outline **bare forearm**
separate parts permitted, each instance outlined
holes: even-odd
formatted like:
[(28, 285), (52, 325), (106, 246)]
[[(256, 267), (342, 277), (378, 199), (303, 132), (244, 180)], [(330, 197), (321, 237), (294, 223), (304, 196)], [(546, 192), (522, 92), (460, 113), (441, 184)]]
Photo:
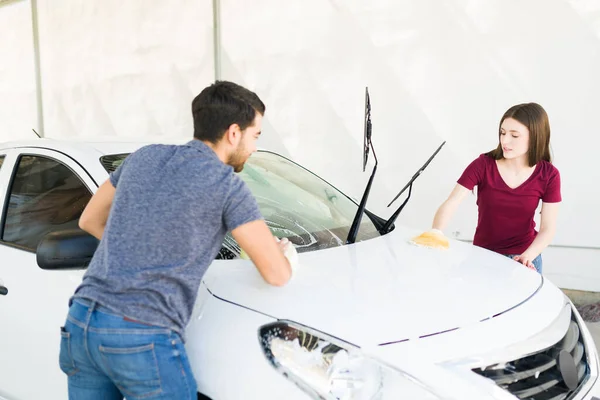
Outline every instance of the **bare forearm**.
[(105, 227), (105, 223), (101, 223), (100, 221), (80, 221), (79, 226), (80, 228), (95, 237), (99, 240), (102, 238)]
[(529, 247), (524, 253), (528, 255), (533, 259), (540, 255), (544, 250), (551, 242), (555, 234), (555, 229), (541, 229), (535, 239)]
[(433, 219), (432, 228), (442, 231), (446, 228), (452, 217), (456, 209), (457, 204), (450, 202), (447, 200), (439, 207)]
[(101, 239), (108, 219), (112, 203), (116, 189), (112, 185), (108, 179), (99, 187), (98, 191), (94, 194), (84, 210), (79, 220), (78, 224), (81, 229), (91, 234), (99, 240)]

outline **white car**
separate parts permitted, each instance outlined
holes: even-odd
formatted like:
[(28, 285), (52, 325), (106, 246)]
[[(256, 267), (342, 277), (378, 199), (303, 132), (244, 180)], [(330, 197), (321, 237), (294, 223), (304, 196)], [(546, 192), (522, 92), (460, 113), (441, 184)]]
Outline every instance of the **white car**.
[[(289, 284), (280, 288), (266, 285), (250, 261), (240, 258), (237, 244), (228, 236), (217, 260), (210, 266), (200, 286), (196, 305), (187, 333), (186, 345), (200, 392), (198, 397), (217, 400), (260, 399), (477, 399), (592, 400), (598, 389), (598, 356), (591, 335), (567, 296), (542, 276), (507, 258), (463, 242), (452, 240), (448, 251), (427, 249), (407, 243), (417, 233), (397, 225), (390, 233), (379, 233), (384, 221), (368, 212), (361, 222), (356, 243), (347, 244), (345, 240), (358, 207), (354, 201), (309, 171), (274, 153), (262, 151), (252, 156), (241, 176), (249, 184), (275, 236), (290, 238), (298, 250), (300, 266)], [(76, 221), (91, 195), (127, 155), (143, 143), (87, 143), (41, 140), (0, 145), (0, 203), (3, 211), (0, 228), (0, 400), (67, 399), (67, 379), (58, 366), (60, 327), (67, 316), (68, 300), (80, 282), (95, 247), (95, 239), (78, 230)]]

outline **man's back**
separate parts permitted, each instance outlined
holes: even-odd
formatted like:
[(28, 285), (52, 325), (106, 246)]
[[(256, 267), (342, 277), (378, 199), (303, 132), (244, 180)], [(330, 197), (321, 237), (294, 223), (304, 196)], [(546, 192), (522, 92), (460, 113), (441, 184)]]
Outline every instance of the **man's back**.
[(218, 252), (226, 232), (240, 225), (261, 218), (255, 201), (247, 188), (231, 167), (221, 162), (215, 153), (201, 141), (194, 140), (183, 146), (165, 145), (149, 145), (128, 156), (122, 167), (111, 175), (110, 179), (116, 191), (106, 228), (98, 249), (75, 296), (89, 298), (125, 316), (151, 325), (162, 326), (175, 330), (182, 336), (190, 316), (202, 276)]

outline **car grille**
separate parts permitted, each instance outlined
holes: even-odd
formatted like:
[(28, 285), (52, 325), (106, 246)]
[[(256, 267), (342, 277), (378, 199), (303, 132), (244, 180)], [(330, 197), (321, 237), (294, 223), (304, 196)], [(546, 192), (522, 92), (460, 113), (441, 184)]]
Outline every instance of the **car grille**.
[[(521, 399), (532, 400), (567, 400), (572, 398), (590, 374), (590, 370), (583, 340), (578, 324), (572, 314), (570, 325), (563, 339), (550, 348), (507, 363), (497, 364), (483, 368), (472, 369), (477, 373), (492, 380), (499, 386)], [(567, 385), (559, 367), (559, 355), (563, 350), (569, 352), (575, 362), (577, 372), (577, 382), (571, 382), (571, 389)]]

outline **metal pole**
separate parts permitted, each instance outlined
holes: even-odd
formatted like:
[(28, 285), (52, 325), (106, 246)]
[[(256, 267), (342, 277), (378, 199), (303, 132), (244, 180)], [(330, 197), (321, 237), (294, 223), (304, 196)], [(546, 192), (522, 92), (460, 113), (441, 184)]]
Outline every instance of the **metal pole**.
[(33, 41), (34, 63), (36, 90), (37, 116), (37, 131), (40, 137), (45, 137), (44, 126), (43, 99), (42, 94), (42, 83), (40, 61), (39, 31), (38, 23), (37, 4), (37, 0), (30, 0), (32, 16)]
[(214, 64), (214, 70), (215, 80), (221, 80), (221, 34), (220, 27), (221, 29), (220, 16), (220, 0), (213, 0), (213, 30)]

